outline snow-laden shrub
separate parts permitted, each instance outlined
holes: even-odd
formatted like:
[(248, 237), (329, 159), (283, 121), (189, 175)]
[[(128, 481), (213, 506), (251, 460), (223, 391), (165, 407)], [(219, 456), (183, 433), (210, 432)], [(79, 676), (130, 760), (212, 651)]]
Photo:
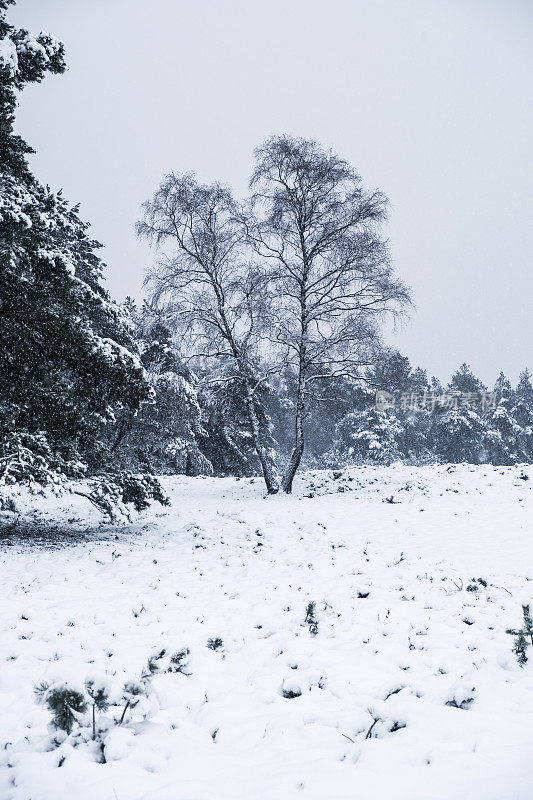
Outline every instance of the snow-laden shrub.
[(314, 601), (310, 601), (306, 608), (305, 623), (309, 625), (309, 630), (312, 636), (316, 636), (318, 633), (318, 620), (316, 616), (316, 604)]
[(522, 604), (523, 622), (523, 626), (519, 629), (507, 629), (506, 633), (515, 636), (513, 651), (520, 666), (524, 666), (528, 662), (527, 650), (530, 645), (533, 646), (533, 622), (529, 604)]
[(52, 714), (52, 719), (51, 723), (54, 728), (70, 734), (75, 723), (79, 721), (87, 710), (87, 701), (82, 692), (63, 684), (50, 685), (46, 683), (41, 683), (35, 689), (36, 702), (45, 705)]
[[(83, 686), (74, 686), (64, 682), (42, 682), (35, 687), (34, 691), (36, 702), (46, 707), (51, 713), (50, 729), (54, 733), (52, 743), (57, 747), (67, 737), (71, 737), (73, 746), (92, 740), (100, 743), (100, 753), (103, 757), (106, 738), (110, 730), (127, 722), (132, 711), (144, 718), (151, 716), (158, 708), (151, 686), (151, 678), (163, 669), (162, 660), (167, 652), (163, 650), (149, 658), (139, 677), (125, 682), (120, 690), (116, 689), (106, 677), (88, 676)], [(111, 708), (115, 709), (110, 717), (103, 716)]]
[(89, 479), (82, 484), (69, 484), (68, 489), (74, 493), (86, 498), (105, 515), (112, 521), (129, 520), (130, 516), (127, 506), (132, 504), (136, 511), (142, 511), (150, 505), (150, 501), (154, 500), (165, 506), (169, 505), (169, 499), (164, 495), (161, 485), (155, 476), (148, 474), (135, 474), (128, 471), (120, 475), (101, 475)]

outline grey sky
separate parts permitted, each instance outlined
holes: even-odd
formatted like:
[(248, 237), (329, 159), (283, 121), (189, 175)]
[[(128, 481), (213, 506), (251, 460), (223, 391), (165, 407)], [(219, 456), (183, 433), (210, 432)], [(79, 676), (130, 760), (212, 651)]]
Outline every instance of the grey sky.
[(533, 367), (533, 198), (533, 1), (525, 0), (242, 0), (19, 0), (9, 17), (33, 31), (50, 31), (66, 42), (69, 72), (22, 93), (17, 129), (39, 152), (32, 162), (39, 177), (82, 206), (82, 216), (92, 222), (94, 236), (106, 244), (107, 286), (114, 297), (141, 296), (143, 268), (153, 256), (134, 236), (133, 227), (141, 205), (166, 171), (195, 171), (202, 180), (219, 179), (233, 186), (238, 195), (245, 193), (255, 145), (270, 134), (286, 132), (317, 139), (356, 165), (366, 185), (383, 189), (392, 200), (388, 228), (396, 270), (412, 287), (417, 310), (391, 342), (430, 373), (446, 380), (463, 360), (484, 380), (492, 383), (502, 368), (514, 382), (523, 367)]

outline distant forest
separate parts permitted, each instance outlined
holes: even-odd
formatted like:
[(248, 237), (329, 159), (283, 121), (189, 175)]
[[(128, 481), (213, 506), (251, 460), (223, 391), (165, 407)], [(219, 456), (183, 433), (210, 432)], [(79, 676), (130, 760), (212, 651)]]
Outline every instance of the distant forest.
[[(493, 387), (486, 387), (464, 363), (445, 386), (420, 368), (412, 368), (408, 358), (396, 351), (382, 349), (376, 364), (365, 370), (362, 380), (336, 376), (320, 383), (320, 389), (309, 394), (305, 416), (305, 449), (302, 464), (310, 468), (337, 468), (350, 464), (389, 464), (397, 460), (417, 464), (441, 462), (509, 465), (533, 461), (533, 384), (526, 368), (514, 388), (502, 372)], [(261, 471), (244, 409), (243, 391), (239, 382), (210, 380), (208, 364), (197, 375), (188, 370), (180, 352), (180, 339), (163, 323), (164, 314), (146, 304), (139, 310), (130, 299), (125, 305), (144, 364), (159, 401), (133, 420), (131, 427), (117, 449), (132, 468), (150, 467), (158, 472), (250, 476)], [(261, 404), (270, 438), (269, 443), (281, 464), (289, 458), (297, 390), (295, 372), (289, 369), (273, 376), (261, 389)]]

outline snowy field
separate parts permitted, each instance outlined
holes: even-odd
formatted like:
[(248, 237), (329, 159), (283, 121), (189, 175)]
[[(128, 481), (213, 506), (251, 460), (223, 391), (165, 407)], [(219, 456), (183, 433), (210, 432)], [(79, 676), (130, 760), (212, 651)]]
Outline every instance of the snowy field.
[[(520, 669), (507, 628), (522, 625), (522, 603), (533, 603), (533, 469), (460, 466), (355, 468), (335, 478), (331, 472), (308, 473), (297, 480), (294, 495), (265, 498), (260, 480), (174, 478), (164, 482), (173, 503), (168, 509), (155, 505), (126, 527), (100, 526), (97, 513), (80, 498), (18, 500), (37, 532), (31, 540), (22, 522), (4, 529), (0, 543), (2, 602), (0, 645), (0, 799), (5, 800), (429, 800), (530, 800), (533, 796), (533, 647), (527, 665)], [(56, 748), (47, 727), (51, 713), (34, 702), (33, 686), (44, 680), (80, 685), (89, 675), (105, 682), (119, 701), (124, 681), (137, 678), (148, 657), (164, 649), (167, 655), (189, 647), (187, 666), (180, 672), (163, 670), (150, 680), (151, 694), (116, 726), (120, 705), (101, 716), (103, 752), (74, 734)], [(308, 603), (315, 602), (316, 634), (305, 619)], [(212, 650), (206, 642), (218, 638), (224, 643)], [(16, 517), (3, 514), (5, 525)]]

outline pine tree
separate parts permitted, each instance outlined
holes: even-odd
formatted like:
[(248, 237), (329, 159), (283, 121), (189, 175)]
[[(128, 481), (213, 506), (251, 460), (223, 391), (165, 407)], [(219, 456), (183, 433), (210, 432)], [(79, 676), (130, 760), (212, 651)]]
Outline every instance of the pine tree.
[[(111, 300), (101, 284), (103, 265), (96, 252), (101, 245), (88, 236), (88, 225), (80, 219), (77, 207), (71, 208), (60, 193), (54, 194), (32, 176), (24, 156), (32, 150), (13, 130), (17, 93), (28, 83), (41, 81), (47, 72), (62, 73), (65, 69), (63, 44), (43, 33), (36, 37), (7, 23), (4, 13), (11, 0), (0, 0), (0, 283), (0, 309), (2, 316), (0, 331), (0, 481), (7, 483), (19, 480), (56, 481), (59, 475), (82, 476), (88, 469), (98, 473), (105, 468), (105, 429), (124, 408), (134, 413), (150, 398), (150, 388), (119, 308)], [(100, 495), (110, 494), (101, 479), (99, 485)], [(112, 494), (119, 485), (115, 480)]]
[(430, 459), (428, 440), (430, 424), (430, 415), (423, 405), (423, 400), (429, 390), (429, 386), (426, 372), (419, 367), (413, 371), (407, 357), (403, 356), (397, 351), (387, 351), (381, 355), (377, 364), (368, 372), (367, 377), (373, 388), (388, 392), (392, 395), (394, 403), (394, 414), (401, 432), (397, 434), (396, 439), (399, 456), (407, 460), (418, 462)]
[(386, 391), (393, 395), (398, 405), (402, 395), (412, 391), (411, 370), (409, 359), (397, 351), (389, 351), (385, 350), (380, 355), (376, 363), (372, 368), (368, 370), (366, 376), (373, 389)]
[(128, 299), (124, 305), (132, 325), (134, 336), (141, 352), (141, 361), (154, 394), (152, 402), (144, 405), (140, 413), (126, 413), (121, 417), (111, 449), (119, 463), (134, 469), (147, 469), (156, 473), (196, 475), (212, 473), (212, 466), (200, 451), (198, 441), (205, 434), (200, 421), (201, 411), (198, 400), (195, 376), (183, 362), (176, 339), (166, 323), (164, 312), (156, 311), (145, 303), (139, 311), (134, 302)]
[(403, 434), (403, 428), (395, 413), (391, 410), (385, 412), (377, 410), (374, 406), (363, 411), (348, 414), (339, 424), (336, 430), (335, 449), (340, 461), (346, 460), (356, 463), (371, 463), (390, 464), (400, 458), (400, 444)]
[(519, 461), (520, 447), (519, 443), (523, 431), (514, 418), (510, 406), (510, 401), (508, 397), (502, 396), (493, 412), (486, 420), (486, 426), (483, 438), (483, 446), (486, 453), (486, 458), (489, 463), (500, 465), (511, 465)]
[(482, 456), (482, 439), (484, 428), (481, 417), (474, 410), (467, 408), (462, 409), (456, 408), (436, 410), (433, 417), (431, 434), (437, 457), (445, 462), (454, 463), (466, 462), (471, 463), (480, 463)]
[(494, 385), (494, 391), (498, 399), (505, 399), (511, 403), (514, 398), (514, 393), (510, 383), (502, 371), (500, 373)]
[(531, 380), (531, 375), (527, 369), (520, 374), (518, 383), (515, 392), (514, 404), (512, 410), (512, 414), (513, 418), (520, 427), (520, 431), (518, 435), (518, 461), (531, 463), (533, 460), (533, 386)]
[[(445, 462), (456, 463), (462, 462), (479, 463), (484, 457), (482, 445), (484, 422), (478, 410), (481, 393), (487, 389), (473, 374), (467, 364), (463, 363), (453, 376), (444, 395), (444, 401), (435, 405), (432, 417), (431, 431), (430, 435), (436, 456)], [(471, 404), (463, 405), (465, 396), (471, 397)]]
[[(317, 468), (324, 466), (324, 461), (329, 455), (335, 436), (336, 427), (347, 414), (355, 410), (362, 410), (367, 404), (367, 392), (351, 378), (341, 376), (317, 382), (308, 393), (307, 412), (304, 422), (306, 446), (302, 462), (306, 468), (312, 467)], [(289, 429), (292, 419), (292, 414), (287, 414), (287, 426)], [(296, 397), (294, 391), (291, 398), (291, 404), (295, 403)], [(310, 374), (314, 373), (315, 369), (311, 369)], [(320, 371), (325, 372), (325, 368)]]
[(480, 393), (486, 391), (486, 386), (474, 375), (469, 366), (464, 362), (452, 377), (447, 390), (451, 392), (470, 393)]

